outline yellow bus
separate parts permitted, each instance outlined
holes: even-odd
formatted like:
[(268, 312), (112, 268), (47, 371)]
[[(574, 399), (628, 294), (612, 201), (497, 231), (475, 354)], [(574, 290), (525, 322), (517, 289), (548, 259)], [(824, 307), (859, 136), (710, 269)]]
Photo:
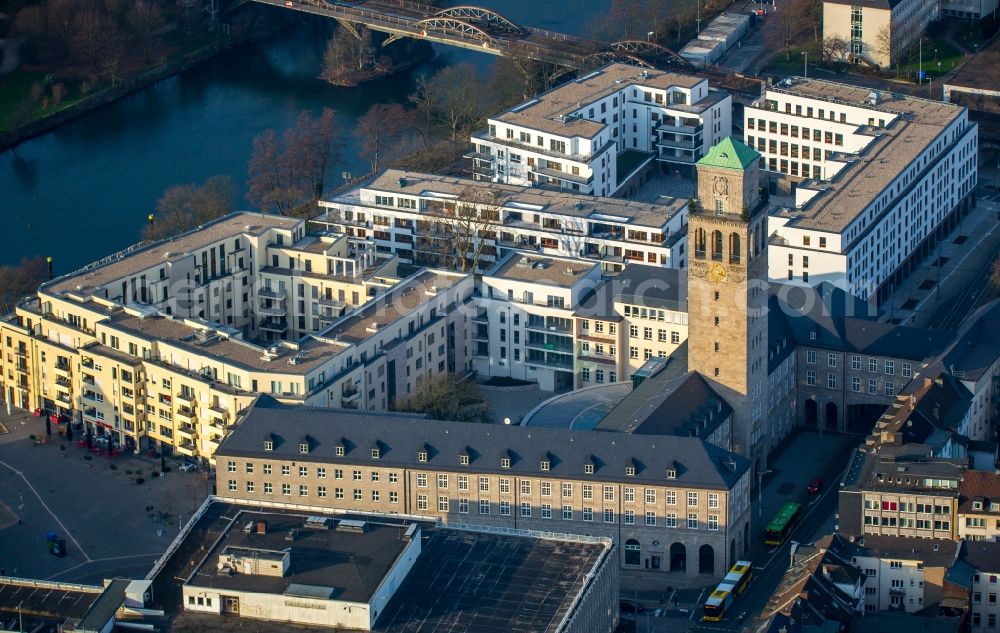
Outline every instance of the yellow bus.
[(737, 561), (728, 573), (708, 598), (703, 606), (703, 615), (702, 620), (716, 622), (722, 620), (727, 610), (732, 605), (734, 598), (745, 591), (752, 577), (752, 561)]

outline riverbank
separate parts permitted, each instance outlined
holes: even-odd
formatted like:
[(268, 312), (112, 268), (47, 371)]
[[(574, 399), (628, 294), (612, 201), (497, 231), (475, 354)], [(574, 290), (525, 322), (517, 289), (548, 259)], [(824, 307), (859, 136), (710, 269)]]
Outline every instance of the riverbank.
[(203, 47), (175, 58), (161, 65), (128, 78), (113, 86), (93, 93), (67, 105), (60, 109), (20, 127), (0, 133), (0, 151), (12, 148), (29, 139), (39, 136), (56, 128), (73, 119), (152, 85), (175, 74), (185, 71), (236, 44), (229, 37), (220, 36), (220, 38)]

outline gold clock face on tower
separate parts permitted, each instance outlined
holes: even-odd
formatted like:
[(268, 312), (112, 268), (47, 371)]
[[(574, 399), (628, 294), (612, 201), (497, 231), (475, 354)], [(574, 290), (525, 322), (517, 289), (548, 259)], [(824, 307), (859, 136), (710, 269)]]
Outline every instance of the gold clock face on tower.
[(725, 280), (728, 274), (726, 268), (722, 265), (718, 263), (714, 263), (708, 268), (707, 275), (708, 279), (713, 282), (720, 282)]

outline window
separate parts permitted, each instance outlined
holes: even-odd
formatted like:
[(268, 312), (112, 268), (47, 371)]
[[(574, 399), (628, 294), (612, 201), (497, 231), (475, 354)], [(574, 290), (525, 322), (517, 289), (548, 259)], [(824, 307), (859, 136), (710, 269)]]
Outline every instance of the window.
[(852, 370), (861, 370), (861, 357), (858, 355), (851, 355), (851, 366)]
[(571, 497), (573, 492), (572, 491), (572, 483), (562, 483), (561, 488), (562, 493), (562, 497)]
[(499, 514), (502, 516), (511, 516), (511, 505), (509, 501), (499, 501)]
[(634, 510), (625, 510), (623, 513), (623, 517), (622, 522), (626, 525), (635, 525), (635, 514)]
[(290, 496), (291, 494), (291, 485), (287, 483), (282, 483), (284, 484), (281, 484), (282, 491), (282, 495), (285, 496)]
[(667, 490), (665, 493), (665, 503), (668, 505), (677, 505), (677, 495), (676, 491), (672, 490)]
[(467, 514), (469, 511), (469, 500), (466, 498), (459, 498), (458, 511), (461, 514)]
[(267, 482), (265, 482), (263, 486), (264, 493), (269, 495), (273, 493), (273, 487), (271, 483)]
[(480, 492), (489, 492), (490, 488), (490, 481), (488, 477), (479, 477), (479, 488)]
[(547, 497), (551, 496), (551, 482), (545, 481), (540, 482), (540, 492), (541, 496)]
[(418, 487), (425, 488), (427, 487), (427, 473), (418, 473), (416, 476), (416, 483)]
[(606, 523), (615, 523), (615, 510), (608, 508), (608, 509), (604, 509), (603, 514), (603, 521)]
[(816, 374), (815, 370), (807, 370), (806, 375), (806, 381), (808, 386), (816, 386)]
[(490, 500), (479, 500), (479, 515), (486, 515), (490, 514)]
[(708, 493), (708, 507), (711, 509), (718, 509), (720, 506), (720, 499), (718, 493)]
[(666, 527), (671, 528), (677, 528), (677, 513), (667, 513), (665, 516), (665, 523)]
[(874, 358), (870, 358), (869, 361), (869, 372), (873, 373), (877, 372), (878, 365), (878, 361)]
[(272, 465), (268, 463), (264, 463), (266, 464), (263, 464), (263, 473), (266, 475), (271, 475), (272, 473)]
[(531, 494), (531, 482), (527, 480), (521, 480), (519, 485), (520, 493), (526, 495)]
[(510, 479), (504, 478), (499, 480), (499, 489), (500, 493), (509, 494), (510, 492)]
[(308, 496), (308, 486), (303, 484), (299, 484), (299, 496)]
[(631, 487), (625, 487), (623, 490), (623, 497), (625, 502), (635, 502), (635, 489)]
[(593, 508), (583, 508), (583, 521), (589, 522), (593, 521)]
[(372, 471), (370, 474), (371, 481), (376, 483), (380, 481), (380, 476), (378, 471)]
[(234, 461), (229, 461), (228, 464), (228, 472), (235, 473), (237, 469), (236, 464)]
[(652, 504), (656, 502), (656, 493), (655, 489), (645, 489), (645, 503)]
[(521, 510), (520, 515), (523, 517), (532, 517), (532, 508), (530, 502), (521, 502)]
[(445, 496), (438, 496), (438, 512), (448, 512), (450, 505), (450, 501), (449, 497)]
[(603, 497), (605, 501), (614, 501), (614, 486), (603, 486)]
[(687, 492), (687, 503), (688, 507), (698, 507), (698, 492)]
[(837, 355), (835, 354), (831, 353), (829, 354), (828, 355), (828, 367), (834, 368), (837, 367)]
[(428, 500), (427, 495), (417, 495), (417, 509), (420, 511), (428, 511)]
[(334, 469), (334, 475), (335, 479), (339, 479), (337, 480), (343, 479), (343, 473), (344, 473), (343, 469)]
[(562, 520), (573, 520), (573, 509), (571, 505), (562, 505)]
[(354, 501), (362, 501), (363, 497), (361, 489), (353, 489), (352, 492), (352, 497)]
[(894, 361), (886, 360), (884, 366), (886, 375), (894, 375), (895, 371), (895, 365)]
[(437, 488), (448, 488), (449, 484), (449, 478), (447, 474), (437, 474)]
[(551, 504), (543, 503), (540, 508), (541, 518), (546, 519), (552, 519), (552, 508)]
[(810, 364), (816, 364), (816, 350), (806, 350), (806, 362)]
[(697, 513), (688, 513), (687, 522), (687, 529), (698, 529), (699, 525), (699, 521)]
[(362, 479), (362, 471), (360, 470), (353, 470), (352, 475), (353, 480), (356, 481), (361, 481)]
[(708, 515), (708, 530), (717, 531), (719, 528), (719, 515)]
[(228, 487), (229, 491), (234, 492), (238, 491), (237, 490), (237, 484), (236, 480), (229, 480), (228, 483)]
[[(324, 467), (317, 467), (317, 478), (321, 479), (325, 479), (326, 477), (326, 468)], [(377, 473), (373, 473), (373, 476), (377, 476)]]
[(656, 515), (655, 511), (645, 511), (645, 526), (651, 526), (655, 527), (657, 522), (656, 519)]

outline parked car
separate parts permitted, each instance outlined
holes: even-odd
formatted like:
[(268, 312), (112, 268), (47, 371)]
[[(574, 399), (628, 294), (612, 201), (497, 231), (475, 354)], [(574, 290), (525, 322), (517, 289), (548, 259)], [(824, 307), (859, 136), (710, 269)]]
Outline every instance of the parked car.
[(197, 463), (190, 461), (184, 461), (179, 467), (180, 472), (189, 472), (197, 470)]
[(636, 615), (644, 612), (644, 607), (639, 603), (629, 600), (620, 600), (620, 612), (626, 616), (634, 618)]
[(822, 490), (823, 482), (821, 478), (813, 478), (809, 483), (807, 487), (807, 492), (810, 494), (818, 494)]

